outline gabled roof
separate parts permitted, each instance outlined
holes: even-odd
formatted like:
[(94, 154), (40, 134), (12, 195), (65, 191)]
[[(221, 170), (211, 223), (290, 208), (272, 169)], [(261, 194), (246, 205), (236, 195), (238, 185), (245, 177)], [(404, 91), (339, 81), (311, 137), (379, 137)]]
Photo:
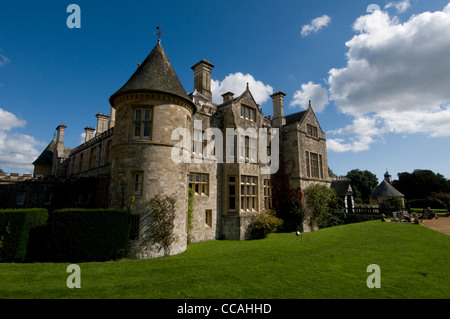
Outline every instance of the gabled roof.
[(53, 158), (54, 150), (56, 150), (56, 142), (54, 138), (50, 143), (44, 150), (36, 160), (32, 163), (33, 165), (38, 164), (50, 164), (50, 166), (53, 162)]
[(297, 122), (301, 122), (306, 114), (307, 110), (303, 110), (305, 111), (302, 111), (285, 116), (286, 124), (296, 123)]
[(336, 195), (339, 197), (343, 197), (353, 195), (353, 190), (351, 186), (351, 181), (349, 180), (333, 180), (330, 187), (336, 191)]
[(116, 97), (122, 94), (134, 92), (144, 92), (167, 93), (180, 97), (192, 103), (192, 102), (182, 85), (169, 60), (159, 40), (158, 43), (144, 61), (137, 69), (127, 82), (115, 93), (111, 96), (109, 100), (112, 106)]
[(383, 180), (378, 186), (370, 195), (372, 197), (404, 197), (404, 195), (397, 190), (390, 184), (385, 180)]
[(253, 104), (257, 107), (259, 107), (259, 105), (254, 98), (250, 91), (248, 83), (247, 82), (247, 86), (245, 91), (238, 97), (233, 100), (234, 102), (238, 102), (245, 97), (250, 97), (251, 100)]

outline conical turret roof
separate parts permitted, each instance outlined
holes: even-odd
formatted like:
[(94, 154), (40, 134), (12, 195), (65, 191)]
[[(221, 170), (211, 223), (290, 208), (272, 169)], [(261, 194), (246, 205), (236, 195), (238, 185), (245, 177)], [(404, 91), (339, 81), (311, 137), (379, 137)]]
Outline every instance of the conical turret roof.
[(159, 40), (158, 43), (144, 61), (137, 69), (127, 82), (115, 93), (111, 96), (109, 100), (112, 106), (114, 103), (114, 99), (122, 94), (136, 92), (144, 92), (167, 93), (184, 99), (188, 101), (192, 104), (192, 102), (182, 85), (165, 52)]

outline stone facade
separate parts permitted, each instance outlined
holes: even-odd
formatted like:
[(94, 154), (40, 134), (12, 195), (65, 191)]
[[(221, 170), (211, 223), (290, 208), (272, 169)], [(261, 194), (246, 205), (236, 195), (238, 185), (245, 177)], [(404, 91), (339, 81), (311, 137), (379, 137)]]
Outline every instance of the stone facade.
[[(136, 258), (148, 258), (161, 256), (164, 252), (146, 243), (142, 230), (145, 226), (139, 208), (157, 194), (175, 194), (177, 199), (176, 212), (174, 223), (177, 240), (171, 249), (172, 255), (186, 250), (188, 221), (187, 207), (189, 188), (195, 191), (194, 201), (193, 228), (189, 235), (192, 242), (220, 239), (240, 240), (248, 238), (248, 226), (252, 220), (266, 209), (272, 208), (271, 175), (261, 170), (266, 164), (259, 162), (259, 135), (247, 134), (251, 128), (257, 132), (262, 128), (271, 134), (274, 128), (279, 129), (279, 147), (276, 154), (285, 164), (290, 188), (303, 190), (313, 183), (329, 183), (326, 145), (326, 137), (319, 124), (311, 106), (306, 111), (284, 116), (284, 93), (280, 91), (272, 95), (274, 115), (266, 117), (253, 97), (249, 85), (240, 96), (234, 97), (233, 91), (223, 94), (223, 103), (212, 103), (211, 74), (214, 65), (204, 59), (193, 66), (194, 76), (194, 91), (188, 95), (182, 86), (159, 41), (147, 58), (138, 67), (125, 85), (110, 97), (111, 111), (109, 115), (97, 114), (97, 128), (86, 127), (86, 142), (73, 149), (64, 148), (63, 141), (65, 125), (58, 126), (58, 138), (52, 141), (35, 163), (35, 180), (56, 177), (64, 182), (93, 179), (97, 181), (84, 190), (70, 189), (72, 202), (66, 201), (67, 206), (76, 206), (88, 199), (93, 206), (127, 208), (133, 196), (135, 200), (133, 215), (135, 234), (130, 255)], [(177, 162), (172, 159), (174, 152), (182, 155), (183, 149), (178, 147), (182, 136), (174, 136), (174, 130), (185, 127), (189, 133), (188, 161)], [(208, 149), (212, 140), (211, 131), (214, 136), (215, 148)], [(236, 136), (226, 135), (227, 129)], [(242, 136), (235, 132), (245, 132)]]

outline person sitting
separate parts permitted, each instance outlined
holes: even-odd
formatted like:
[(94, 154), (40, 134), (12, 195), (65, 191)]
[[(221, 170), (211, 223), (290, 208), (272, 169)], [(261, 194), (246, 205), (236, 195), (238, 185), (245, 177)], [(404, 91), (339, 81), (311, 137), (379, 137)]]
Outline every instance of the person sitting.
[(403, 213), (403, 209), (401, 209), (400, 212), (400, 214), (402, 217), (403, 218), (408, 222), (412, 221), (411, 220), (410, 216), (406, 214)]

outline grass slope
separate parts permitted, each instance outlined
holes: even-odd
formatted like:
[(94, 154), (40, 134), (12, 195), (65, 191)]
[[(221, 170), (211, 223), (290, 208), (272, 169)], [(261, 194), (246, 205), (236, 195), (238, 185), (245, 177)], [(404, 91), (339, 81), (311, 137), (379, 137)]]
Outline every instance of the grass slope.
[[(202, 298), (228, 299), (233, 298), (271, 298), (275, 299), (316, 298), (393, 298), (397, 299), (412, 298), (450, 298), (450, 273), (447, 268), (450, 263), (450, 237), (418, 225), (373, 221), (340, 226), (303, 234), (303, 240), (292, 234), (271, 234), (268, 239), (249, 241), (212, 241), (188, 245), (188, 250), (180, 255), (150, 260), (124, 260), (100, 263), (81, 263), (81, 289), (69, 289), (66, 285), (68, 264), (47, 263), (25, 264), (0, 264), (0, 298), (157, 298), (161, 299)], [(366, 282), (369, 275), (366, 271), (369, 264), (378, 264), (381, 269), (381, 289), (367, 289)]]

